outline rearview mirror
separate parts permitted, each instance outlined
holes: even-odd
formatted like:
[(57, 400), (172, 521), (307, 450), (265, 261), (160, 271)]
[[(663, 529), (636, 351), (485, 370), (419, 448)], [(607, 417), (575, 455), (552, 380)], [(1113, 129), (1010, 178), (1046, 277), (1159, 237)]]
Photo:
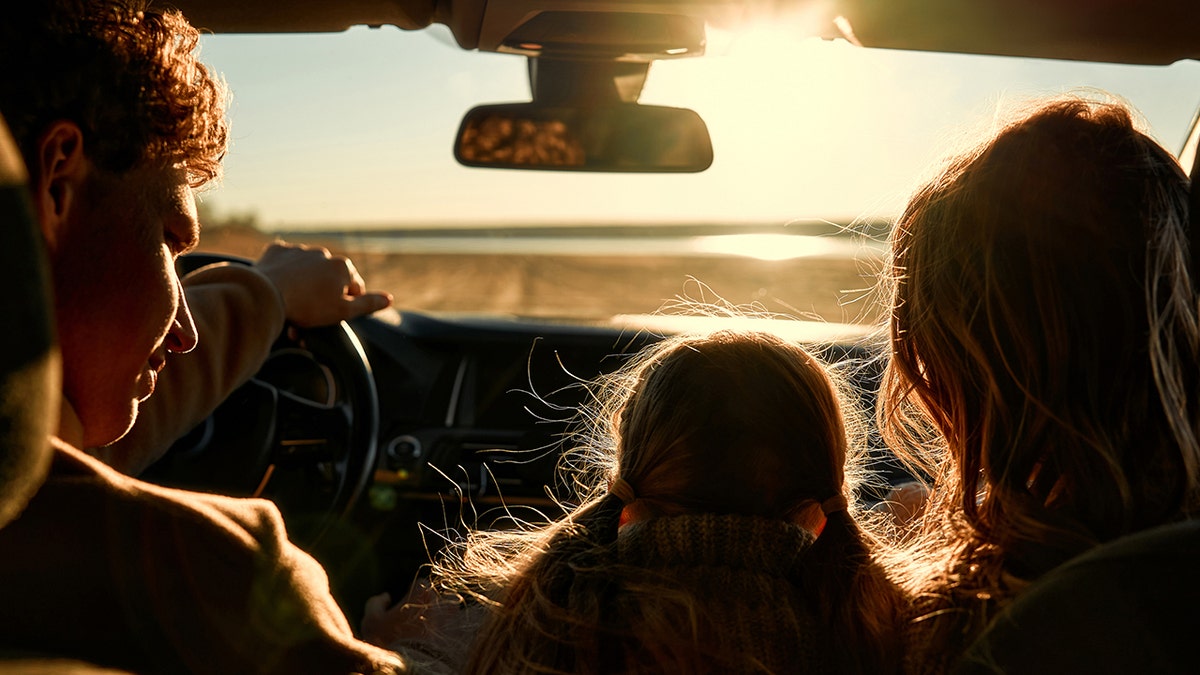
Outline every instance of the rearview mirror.
[(455, 145), (455, 158), (465, 166), (541, 170), (612, 172), (701, 172), (711, 165), (713, 157), (711, 140), (706, 126), (700, 116), (688, 109), (642, 105), (623, 102), (596, 106), (526, 103), (485, 105), (470, 109), (460, 126)]

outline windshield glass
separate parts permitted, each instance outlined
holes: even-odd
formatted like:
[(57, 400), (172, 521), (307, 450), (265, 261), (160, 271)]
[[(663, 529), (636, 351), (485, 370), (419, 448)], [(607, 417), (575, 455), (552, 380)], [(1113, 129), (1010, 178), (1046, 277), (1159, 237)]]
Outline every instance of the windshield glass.
[(653, 63), (640, 103), (694, 108), (709, 126), (715, 152), (711, 169), (699, 174), (590, 174), (468, 168), (457, 165), (451, 151), (461, 117), (476, 104), (530, 100), (525, 57), (460, 50), (442, 25), (419, 31), (359, 28), (333, 35), (206, 35), (201, 56), (227, 79), (231, 92), (232, 141), (222, 185), (200, 195), (205, 249), (252, 256), (273, 236), (326, 246), (352, 256), (371, 287), (392, 292), (400, 309), (605, 322), (616, 316), (652, 313), (679, 297), (754, 306), (764, 311), (826, 322), (870, 324), (880, 317), (872, 292), (889, 220), (897, 215), (907, 195), (947, 152), (985, 133), (990, 123), (1029, 98), (1091, 88), (1118, 94), (1143, 113), (1149, 131), (1172, 152), (1182, 145), (1200, 97), (1200, 69), (1195, 62), (1153, 67), (873, 50), (764, 29), (710, 38), (709, 56)]

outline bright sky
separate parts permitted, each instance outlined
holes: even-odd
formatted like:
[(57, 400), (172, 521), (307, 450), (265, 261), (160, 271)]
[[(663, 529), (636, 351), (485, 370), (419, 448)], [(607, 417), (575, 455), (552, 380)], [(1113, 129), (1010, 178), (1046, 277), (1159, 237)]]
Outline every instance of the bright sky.
[(455, 46), (443, 26), (420, 31), (354, 29), (344, 34), (277, 36), (207, 36), (201, 57), (225, 76), (232, 91), (232, 143), (223, 185), (202, 198), (219, 213), (257, 212), (261, 224), (278, 229), (453, 224), (469, 225), (647, 221), (780, 223), (811, 219), (847, 220), (895, 214), (914, 185), (946, 152), (996, 117), (997, 112), (1032, 97), (1091, 87), (1121, 94), (1144, 114), (1154, 135), (1173, 152), (1181, 146), (1200, 98), (1200, 63), (1184, 62), (1168, 67), (1140, 67), (864, 50), (841, 43), (797, 39), (769, 29), (748, 32), (721, 45), (721, 55), (654, 63), (640, 102), (694, 108), (706, 121), (713, 137), (715, 160), (709, 171), (694, 175), (614, 175), (471, 169), (457, 166), (450, 150), (461, 116), (473, 105), (530, 99), (524, 57), (466, 52)]

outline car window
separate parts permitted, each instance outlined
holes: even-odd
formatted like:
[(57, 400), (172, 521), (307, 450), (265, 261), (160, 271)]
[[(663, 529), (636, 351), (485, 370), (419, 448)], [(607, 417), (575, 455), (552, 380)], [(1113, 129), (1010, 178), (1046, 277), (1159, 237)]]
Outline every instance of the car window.
[(1090, 88), (1117, 93), (1144, 113), (1149, 130), (1173, 152), (1181, 147), (1200, 98), (1200, 67), (1194, 61), (1153, 67), (875, 50), (764, 29), (730, 35), (710, 33), (708, 56), (653, 63), (640, 102), (692, 108), (703, 117), (712, 135), (715, 156), (711, 169), (694, 175), (588, 174), (465, 168), (454, 163), (452, 143), (462, 115), (475, 104), (530, 100), (525, 57), (462, 51), (441, 25), (420, 31), (361, 27), (333, 35), (206, 35), (202, 57), (224, 75), (231, 89), (232, 144), (222, 185), (202, 195), (203, 248), (250, 255), (272, 236), (317, 243), (351, 254), (372, 285), (394, 293), (399, 307), (432, 312), (510, 315), (591, 322), (653, 312), (680, 298), (724, 301), (803, 319), (835, 323), (872, 323), (880, 306), (870, 291), (883, 249), (882, 239), (909, 191), (956, 142), (983, 134), (997, 114), (1033, 97)]

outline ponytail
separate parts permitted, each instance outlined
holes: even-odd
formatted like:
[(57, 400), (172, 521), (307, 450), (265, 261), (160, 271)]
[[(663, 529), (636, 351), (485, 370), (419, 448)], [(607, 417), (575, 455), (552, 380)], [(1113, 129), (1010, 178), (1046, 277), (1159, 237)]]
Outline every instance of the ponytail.
[(827, 513), (824, 527), (818, 538), (806, 552), (801, 583), (806, 600), (834, 635), (859, 636), (856, 640), (838, 640), (830, 646), (838, 672), (882, 673), (899, 671), (901, 659), (899, 632), (901, 608), (898, 594), (879, 563), (874, 560), (866, 536), (846, 509), (836, 509)]
[(569, 672), (574, 673), (621, 672), (620, 664), (607, 663), (620, 655), (605, 647), (609, 598), (613, 597), (613, 576), (607, 573), (614, 561), (619, 518), (624, 505), (618, 496), (607, 494), (592, 502), (582, 505), (570, 518), (557, 524), (541, 551), (530, 559), (527, 565), (508, 587), (498, 590), (493, 611), (483, 625), (472, 647), (466, 670), (472, 673)]

